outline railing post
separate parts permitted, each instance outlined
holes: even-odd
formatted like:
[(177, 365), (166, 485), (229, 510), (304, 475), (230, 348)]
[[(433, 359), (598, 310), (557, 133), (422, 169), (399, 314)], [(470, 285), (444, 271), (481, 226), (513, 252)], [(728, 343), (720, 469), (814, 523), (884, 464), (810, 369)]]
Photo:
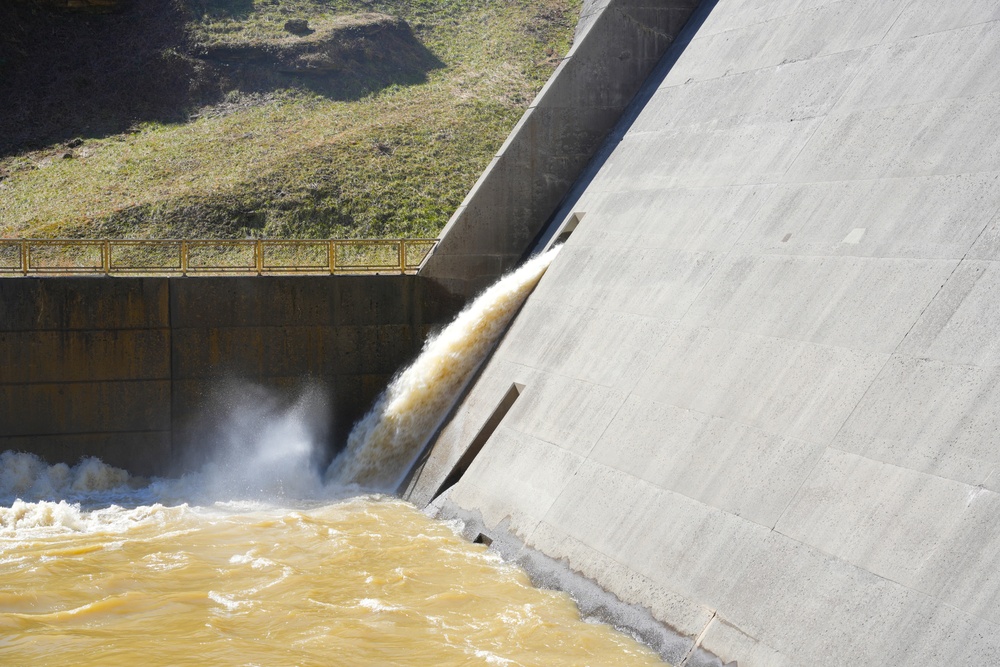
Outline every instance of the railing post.
[(102, 244), (102, 267), (105, 275), (110, 275), (110, 270), (111, 257), (110, 248), (110, 240), (104, 240)]
[(255, 244), (255, 248), (256, 270), (258, 276), (262, 274), (263, 268), (263, 248), (261, 239), (256, 239)]
[(331, 275), (336, 273), (337, 268), (336, 263), (337, 242), (331, 238), (328, 242), (328, 246), (329, 270)]
[(406, 273), (405, 248), (405, 240), (399, 240), (398, 245), (399, 261), (400, 273)]
[(26, 276), (28, 273), (28, 240), (22, 240), (20, 244), (21, 265), (22, 271), (22, 275)]
[(181, 258), (180, 256), (181, 264), (181, 269), (182, 275), (187, 275), (188, 267), (188, 244), (186, 240), (182, 240), (180, 248)]

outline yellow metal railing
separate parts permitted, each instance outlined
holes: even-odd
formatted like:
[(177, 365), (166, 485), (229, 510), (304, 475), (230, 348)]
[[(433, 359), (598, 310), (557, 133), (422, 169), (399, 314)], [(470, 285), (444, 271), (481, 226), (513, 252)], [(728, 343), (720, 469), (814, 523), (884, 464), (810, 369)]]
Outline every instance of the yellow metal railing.
[(104, 275), (222, 275), (226, 274), (257, 275), (380, 273), (410, 273), (415, 271), (436, 243), (437, 239), (347, 240), (272, 239), (252, 240), (142, 240), (0, 239), (0, 277), (43, 275), (99, 274)]

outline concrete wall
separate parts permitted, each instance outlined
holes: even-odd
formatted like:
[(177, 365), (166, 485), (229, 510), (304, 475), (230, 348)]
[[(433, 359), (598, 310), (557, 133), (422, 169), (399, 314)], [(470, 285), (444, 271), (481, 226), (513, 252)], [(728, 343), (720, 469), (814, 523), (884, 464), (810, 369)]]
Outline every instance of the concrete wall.
[(478, 512), (489, 530), (503, 529), (629, 601), (646, 607), (685, 640), (666, 656), (679, 664), (700, 664), (708, 651), (740, 665), (1000, 665), (1000, 285), (1000, 4), (983, 0), (949, 3), (920, 0), (720, 0), (684, 48), (670, 52), (643, 92), (647, 101), (619, 132), (556, 219), (587, 213), (449, 424), (407, 494), (418, 502), (428, 502), (514, 382), (525, 388), (464, 476), (438, 503), (449, 513)]
[(448, 322), (462, 304), (425, 280), (412, 276), (338, 276), (334, 277), (166, 278), (57, 278), (0, 280), (0, 450), (12, 449), (37, 453), (50, 461), (76, 462), (83, 455), (98, 455), (107, 462), (141, 474), (162, 473), (177, 464), (194, 465), (232, 395), (226, 395), (227, 382), (236, 381), (272, 389), (277, 401), (292, 397), (309, 381), (319, 382), (331, 395), (334, 442), (340, 442), (394, 372), (418, 352), (430, 327)]
[(440, 242), (425, 261), (420, 274), (433, 279), (459, 295), (472, 296), (517, 265), (612, 128), (641, 85), (698, 4), (698, 0), (590, 0), (585, 3), (573, 46), (440, 235)]
[(74, 463), (84, 454), (96, 455), (144, 474), (152, 470), (145, 464), (169, 461), (171, 449), (171, 384), (168, 280), (143, 279), (117, 280), (87, 279), (0, 279), (0, 451), (11, 449), (37, 453), (48, 460)]

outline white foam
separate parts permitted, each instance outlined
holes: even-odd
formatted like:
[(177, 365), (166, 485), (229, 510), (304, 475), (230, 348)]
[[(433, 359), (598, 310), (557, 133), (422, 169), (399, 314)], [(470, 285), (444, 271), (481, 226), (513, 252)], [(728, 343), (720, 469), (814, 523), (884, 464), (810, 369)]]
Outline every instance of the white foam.
[[(59, 533), (93, 533), (124, 534), (137, 527), (150, 524), (162, 525), (173, 520), (186, 511), (187, 507), (167, 508), (158, 504), (128, 508), (113, 505), (95, 510), (84, 510), (79, 503), (70, 503), (64, 500), (56, 502), (50, 501), (27, 502), (17, 499), (8, 507), (0, 507), (0, 537), (9, 538), (30, 539), (33, 535)], [(120, 548), (120, 542), (108, 541), (104, 548)]]
[(39, 528), (60, 528), (72, 531), (81, 531), (85, 529), (87, 523), (78, 505), (70, 504), (65, 501), (54, 502), (48, 501), (43, 501), (35, 503), (26, 502), (18, 499), (9, 507), (0, 507), (0, 534), (9, 535)]
[(235, 565), (250, 565), (252, 569), (260, 570), (274, 566), (276, 563), (269, 559), (257, 556), (255, 549), (246, 553), (234, 555), (230, 558), (229, 563)]
[(242, 607), (250, 606), (250, 603), (246, 601), (237, 600), (231, 597), (215, 591), (209, 591), (208, 596), (210, 599), (224, 607), (228, 611), (232, 612)]
[(510, 665), (519, 664), (514, 661), (497, 655), (491, 652), (479, 649), (474, 649), (474, 653), (475, 657), (490, 665)]
[(400, 607), (392, 605), (376, 599), (370, 598), (365, 598), (358, 601), (358, 605), (371, 611), (378, 612), (396, 611), (401, 609)]
[(38, 457), (31, 454), (7, 451), (0, 454), (0, 500), (6, 504), (15, 499), (30, 501), (83, 498), (109, 492), (129, 492), (130, 475), (124, 470), (110, 466), (93, 457), (84, 458), (72, 468), (63, 463), (50, 466)]

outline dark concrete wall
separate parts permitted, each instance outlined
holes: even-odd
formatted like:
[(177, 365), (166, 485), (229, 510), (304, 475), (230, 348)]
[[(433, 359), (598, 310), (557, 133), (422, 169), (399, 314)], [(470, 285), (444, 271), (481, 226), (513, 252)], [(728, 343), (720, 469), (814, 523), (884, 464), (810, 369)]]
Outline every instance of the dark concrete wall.
[(196, 463), (203, 428), (213, 420), (221, 389), (227, 381), (249, 382), (291, 396), (310, 380), (324, 386), (330, 395), (333, 415), (332, 441), (338, 443), (397, 369), (417, 353), (430, 328), (450, 320), (461, 304), (427, 281), (413, 276), (339, 276), (335, 277), (89, 278), (8, 279), (0, 281), (0, 450), (12, 449), (37, 453), (51, 462), (74, 462), (86, 454), (143, 474), (161, 473), (182, 463)]

